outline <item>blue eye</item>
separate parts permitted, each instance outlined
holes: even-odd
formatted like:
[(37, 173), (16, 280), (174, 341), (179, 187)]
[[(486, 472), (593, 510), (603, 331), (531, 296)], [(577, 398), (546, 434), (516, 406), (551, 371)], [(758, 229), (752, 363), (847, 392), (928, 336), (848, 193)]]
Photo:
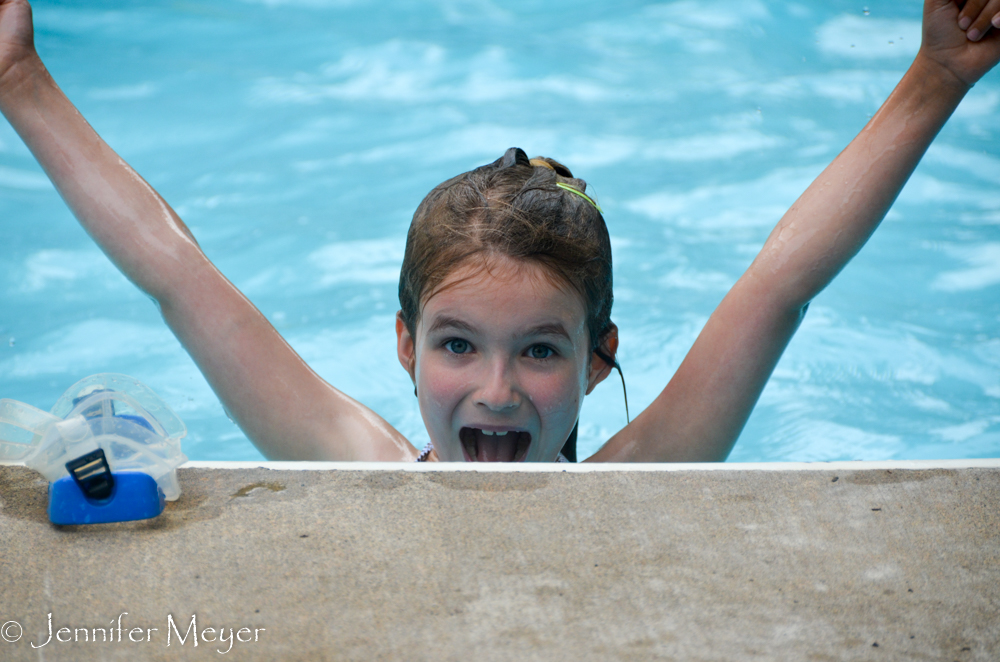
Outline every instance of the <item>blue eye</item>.
[(444, 347), (454, 354), (463, 354), (468, 352), (471, 348), (468, 342), (462, 339), (451, 339), (444, 343)]
[(544, 359), (549, 358), (555, 353), (553, 349), (545, 345), (533, 345), (528, 352), (530, 357), (536, 359)]

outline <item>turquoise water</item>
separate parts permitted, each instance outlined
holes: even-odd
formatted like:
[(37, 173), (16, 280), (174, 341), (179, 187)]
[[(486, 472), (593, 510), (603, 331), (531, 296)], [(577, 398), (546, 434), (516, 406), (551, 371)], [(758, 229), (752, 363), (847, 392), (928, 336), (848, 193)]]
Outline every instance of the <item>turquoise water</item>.
[[(664, 3), (438, 1), (421, 3), (350, 0), (56, 3), (34, 2), (39, 50), (59, 83), (108, 142), (158, 189), (188, 223), (209, 255), (327, 380), (378, 411), (419, 445), (427, 439), (408, 378), (396, 360), (393, 327), (398, 273), (409, 216), (425, 193), (443, 179), (496, 158), (510, 145), (561, 160), (587, 181), (605, 210), (615, 250), (615, 319), (621, 329), (621, 353), (633, 414), (648, 404), (665, 384), (716, 304), (753, 258), (782, 212), (866, 122), (905, 70), (919, 43), (919, 1), (802, 3), (737, 1)], [(1000, 72), (994, 71), (975, 88), (946, 127), (868, 247), (816, 301), (778, 368), (730, 459), (738, 461), (1000, 457)], [(0, 393), (48, 409), (67, 386), (90, 373), (112, 371), (136, 376), (162, 395), (189, 425), (184, 451), (193, 459), (255, 459), (261, 457), (226, 414), (150, 302), (115, 271), (77, 225), (8, 124), (0, 124)], [(580, 425), (582, 456), (626, 423), (620, 383), (611, 377), (588, 398)]]

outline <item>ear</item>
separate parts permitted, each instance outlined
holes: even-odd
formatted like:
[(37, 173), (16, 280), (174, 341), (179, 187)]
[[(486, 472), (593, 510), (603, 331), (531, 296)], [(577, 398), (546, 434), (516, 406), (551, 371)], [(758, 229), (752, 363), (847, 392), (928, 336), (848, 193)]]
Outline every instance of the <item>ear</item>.
[(402, 366), (409, 374), (415, 386), (415, 343), (407, 328), (405, 323), (402, 318), (402, 311), (398, 311), (396, 315), (397, 352), (399, 360)]
[[(613, 364), (608, 364), (595, 353), (591, 355), (590, 370), (586, 395), (589, 395), (597, 385), (603, 381), (611, 372), (614, 368)], [(615, 359), (619, 343), (618, 332), (617, 326), (612, 322), (601, 344), (602, 351), (610, 358)]]

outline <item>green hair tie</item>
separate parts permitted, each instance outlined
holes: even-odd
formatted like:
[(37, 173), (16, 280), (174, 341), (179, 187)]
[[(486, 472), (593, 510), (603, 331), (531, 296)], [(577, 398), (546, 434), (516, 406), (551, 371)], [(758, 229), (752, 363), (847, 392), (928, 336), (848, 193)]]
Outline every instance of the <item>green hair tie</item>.
[(583, 192), (569, 185), (562, 182), (556, 182), (556, 186), (577, 195), (581, 197), (593, 206), (599, 213), (603, 214), (603, 210), (593, 199)]

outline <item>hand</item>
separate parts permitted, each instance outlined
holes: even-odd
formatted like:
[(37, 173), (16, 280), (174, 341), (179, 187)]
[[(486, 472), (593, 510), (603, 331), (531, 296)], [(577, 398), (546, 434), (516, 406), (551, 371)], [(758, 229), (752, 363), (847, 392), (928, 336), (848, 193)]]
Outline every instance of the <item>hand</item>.
[(923, 36), (919, 54), (942, 66), (970, 87), (996, 65), (1000, 57), (1000, 0), (924, 0)]
[(35, 54), (33, 39), (31, 8), (26, 0), (0, 0), (0, 81), (4, 78), (8, 71), (17, 63)]

